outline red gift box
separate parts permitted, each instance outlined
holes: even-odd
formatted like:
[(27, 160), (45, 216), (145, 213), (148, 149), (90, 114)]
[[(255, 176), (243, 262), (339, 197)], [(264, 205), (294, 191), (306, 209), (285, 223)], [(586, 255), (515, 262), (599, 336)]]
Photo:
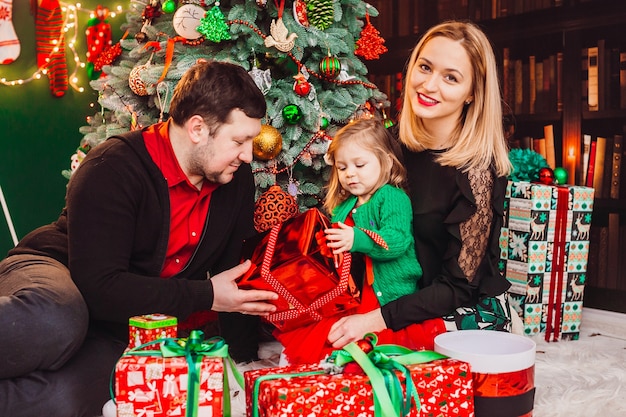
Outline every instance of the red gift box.
[[(248, 371), (244, 373), (248, 417), (278, 417), (320, 415), (363, 416), (376, 416), (373, 388), (369, 377), (363, 373), (345, 374), (328, 374), (321, 365), (303, 365)], [(426, 362), (406, 365), (419, 397), (420, 405), (411, 407), (408, 417), (474, 417), (472, 373), (468, 363), (448, 358)], [(261, 378), (258, 388), (255, 393), (255, 382)], [(403, 388), (406, 389), (406, 380), (400, 378)]]
[(161, 350), (128, 350), (117, 362), (115, 370), (115, 399), (117, 406), (117, 417), (149, 416), (154, 417), (179, 416), (210, 417), (230, 414), (230, 393), (224, 364), (226, 360), (237, 378), (242, 379), (228, 355), (228, 348), (221, 338), (213, 338), (203, 342), (201, 332), (193, 331), (189, 339), (165, 339), (152, 342), (152, 348), (159, 343)]
[[(137, 348), (141, 345), (158, 339), (169, 338), (177, 338), (177, 317), (160, 314), (147, 314), (149, 315), (134, 316), (129, 319), (129, 349)], [(145, 349), (151, 349), (149, 347)]]
[(318, 209), (310, 209), (299, 215), (273, 227), (271, 230), (244, 243), (243, 258), (252, 260), (253, 266), (238, 282), (240, 288), (270, 290), (279, 293), (279, 299), (273, 302), (277, 308), (276, 312), (264, 317), (268, 321), (284, 331), (318, 321), (322, 318), (342, 314), (358, 306), (360, 294), (350, 275), (350, 257), (348, 252), (341, 260), (336, 258), (326, 243), (324, 229), (331, 227), (328, 219)]

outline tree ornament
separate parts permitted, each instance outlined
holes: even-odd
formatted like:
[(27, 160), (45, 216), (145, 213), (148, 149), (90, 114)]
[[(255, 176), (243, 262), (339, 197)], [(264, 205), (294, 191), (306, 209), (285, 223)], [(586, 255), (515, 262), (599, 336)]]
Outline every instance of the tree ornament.
[(169, 13), (167, 14), (173, 13), (176, 9), (176, 2), (173, 0), (166, 0), (162, 5), (162, 9), (164, 13)]
[(38, 68), (46, 68), (52, 95), (56, 97), (60, 97), (64, 95), (68, 87), (68, 72), (65, 57), (65, 44), (63, 28), (63, 18), (61, 8), (58, 0), (42, 0), (36, 8), (35, 28), (37, 59)]
[(196, 29), (200, 34), (205, 36), (209, 40), (218, 43), (224, 40), (230, 40), (231, 36), (229, 31), (229, 27), (226, 22), (225, 17), (220, 8), (220, 2), (218, 1), (204, 16), (201, 20), (200, 24)]
[(287, 123), (294, 125), (298, 123), (303, 117), (303, 113), (301, 109), (297, 105), (293, 104), (288, 104), (283, 108), (282, 113), (283, 117)]
[(257, 7), (258, 6), (262, 8), (265, 8), (267, 5), (267, 0), (256, 0)]
[(274, 47), (282, 52), (290, 52), (293, 48), (295, 44), (295, 39), (297, 38), (297, 34), (293, 33), (289, 34), (287, 29), (281, 17), (277, 21), (273, 20), (270, 25), (270, 35), (265, 38), (264, 43), (267, 48)]
[(201, 6), (194, 4), (185, 4), (176, 10), (172, 22), (174, 29), (179, 36), (189, 40), (193, 40), (201, 37), (202, 35), (197, 29), (205, 15), (206, 11)]
[(373, 350), (373, 346), (372, 341), (370, 338), (366, 338), (356, 341), (355, 344), (366, 354), (367, 354)]
[(137, 95), (141, 96), (145, 96), (149, 94), (147, 90), (147, 86), (145, 82), (142, 78), (142, 74), (148, 70), (150, 66), (150, 61), (148, 63), (134, 67), (131, 71), (129, 75), (129, 81), (128, 79), (130, 89)]
[(385, 128), (389, 128), (394, 126), (394, 124), (392, 120), (388, 118), (388, 117), (384, 109), (382, 109), (383, 119), (383, 124)]
[(293, 16), (296, 23), (303, 27), (309, 27), (309, 23), (307, 15), (307, 6), (304, 0), (294, 0), (293, 7)]
[(567, 170), (562, 167), (556, 167), (553, 172), (554, 178), (556, 184), (561, 185), (567, 184), (568, 178), (568, 174)]
[(91, 80), (96, 80), (102, 75), (101, 71), (102, 65), (97, 71), (95, 68), (95, 63), (108, 47), (109, 49), (112, 45), (111, 26), (108, 22), (109, 10), (110, 9), (97, 5), (95, 16), (87, 22), (86, 37), (87, 48), (86, 57), (88, 62), (86, 66), (86, 70), (88, 75)]
[(260, 133), (253, 139), (253, 153), (256, 158), (263, 160), (270, 160), (276, 157), (282, 149), (282, 136), (277, 129), (270, 125), (266, 124), (262, 125)]
[(248, 72), (253, 79), (255, 83), (264, 95), (268, 93), (271, 88), (272, 83), (272, 79), (270, 69), (262, 70), (257, 67), (254, 67)]
[(272, 228), (275, 225), (283, 222), (295, 216), (299, 213), (299, 208), (296, 199), (289, 194), (283, 191), (279, 185), (273, 185), (259, 197), (255, 204), (254, 219), (254, 225), (257, 232), (261, 233)]
[(330, 123), (327, 117), (322, 116), (320, 119), (320, 124), (319, 128), (322, 130), (326, 130), (329, 126)]
[(296, 76), (292, 77), (296, 80), (293, 85), (293, 89), (296, 94), (303, 97), (307, 96), (311, 90), (311, 84), (307, 80), (305, 76), (300, 72)]
[(21, 48), (20, 43), (14, 28), (12, 21), (13, 0), (0, 0), (0, 64), (9, 64), (16, 60), (19, 57)]
[(329, 53), (327, 57), (323, 58), (319, 65), (320, 72), (327, 78), (332, 79), (336, 78), (340, 74), (341, 70), (341, 62), (337, 57), (333, 56)]
[(555, 178), (555, 174), (553, 170), (548, 167), (544, 167), (540, 169), (538, 174), (540, 183), (548, 185), (553, 185), (554, 183)]
[(308, 12), (307, 15), (309, 23), (320, 30), (325, 30), (333, 23), (334, 17), (334, 9), (333, 0), (308, 0), (307, 5)]
[(360, 33), (360, 37), (356, 42), (355, 54), (369, 60), (379, 59), (380, 55), (388, 51), (388, 49), (384, 46), (385, 40), (380, 36), (380, 32), (370, 23), (370, 18), (369, 13), (366, 13), (366, 24)]

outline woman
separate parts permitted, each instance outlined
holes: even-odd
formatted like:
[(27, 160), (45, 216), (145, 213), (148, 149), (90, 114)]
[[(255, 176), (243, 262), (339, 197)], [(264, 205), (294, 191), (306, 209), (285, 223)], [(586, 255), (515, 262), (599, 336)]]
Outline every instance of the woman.
[(417, 256), (423, 269), (419, 291), (402, 297), (368, 313), (343, 317), (331, 327), (328, 340), (336, 349), (361, 338), (368, 332), (377, 332), (387, 328), (395, 331), (428, 319), (443, 318), (447, 330), (466, 329), (487, 329), (511, 331), (511, 313), (505, 293), (511, 284), (498, 271), (500, 229), (502, 225), (504, 194), (510, 167), (502, 123), (501, 96), (494, 54), (490, 42), (482, 31), (470, 22), (444, 22), (430, 29), (420, 40), (412, 52), (407, 69), (403, 103), (398, 132), (402, 144), (413, 210), (413, 226)]

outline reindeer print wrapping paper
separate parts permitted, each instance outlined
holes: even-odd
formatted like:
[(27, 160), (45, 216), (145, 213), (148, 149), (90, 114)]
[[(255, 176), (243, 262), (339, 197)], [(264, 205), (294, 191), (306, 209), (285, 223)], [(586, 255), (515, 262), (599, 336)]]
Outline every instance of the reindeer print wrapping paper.
[(505, 202), (505, 217), (500, 238), (501, 259), (500, 269), (512, 285), (509, 291), (514, 305), (523, 320), (525, 333), (530, 336), (545, 333), (546, 340), (578, 339), (582, 313), (583, 299), (589, 249), (589, 232), (592, 216), (594, 192), (593, 188), (577, 186), (554, 186), (524, 182), (509, 182)]

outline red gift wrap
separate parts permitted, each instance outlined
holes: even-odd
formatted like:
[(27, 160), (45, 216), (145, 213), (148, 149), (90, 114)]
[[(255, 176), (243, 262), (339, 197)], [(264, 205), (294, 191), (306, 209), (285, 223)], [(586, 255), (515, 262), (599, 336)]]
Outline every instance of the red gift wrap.
[[(158, 339), (173, 338), (177, 337), (177, 317), (160, 314), (147, 314), (149, 315), (134, 316), (129, 319), (129, 349), (133, 349), (147, 343)], [(150, 349), (150, 347), (146, 347), (145, 349)]]
[(278, 328), (285, 331), (349, 311), (359, 305), (360, 294), (350, 275), (350, 257), (348, 252), (341, 260), (333, 255), (331, 249), (327, 246), (324, 229), (330, 228), (330, 221), (318, 209), (310, 209), (301, 214), (273, 227), (270, 231), (244, 243), (243, 258), (252, 260), (253, 267), (238, 281), (239, 288), (271, 290), (279, 294), (279, 299), (272, 302), (277, 306), (277, 311), (264, 318)]
[[(188, 364), (185, 357), (177, 357), (167, 358), (152, 356), (124, 356), (117, 363), (115, 373), (116, 388), (115, 395), (117, 406), (117, 417), (154, 416), (185, 416), (188, 381)], [(200, 377), (200, 389), (198, 399), (197, 417), (209, 417), (222, 415), (223, 379), (223, 363), (221, 358), (204, 357), (201, 364)]]
[[(277, 379), (271, 379), (261, 382), (258, 391), (258, 417), (319, 416), (331, 415), (363, 417), (374, 416), (375, 408), (372, 387), (368, 377), (362, 373), (332, 375), (321, 371), (321, 365), (301, 365), (295, 366), (248, 371), (244, 373), (246, 392), (247, 417), (253, 416), (253, 389), (255, 381), (261, 376), (276, 375)], [(420, 410), (413, 406), (408, 416), (415, 417), (474, 417), (472, 374), (468, 363), (452, 359), (440, 359), (431, 362), (406, 366), (410, 372), (420, 400)]]

